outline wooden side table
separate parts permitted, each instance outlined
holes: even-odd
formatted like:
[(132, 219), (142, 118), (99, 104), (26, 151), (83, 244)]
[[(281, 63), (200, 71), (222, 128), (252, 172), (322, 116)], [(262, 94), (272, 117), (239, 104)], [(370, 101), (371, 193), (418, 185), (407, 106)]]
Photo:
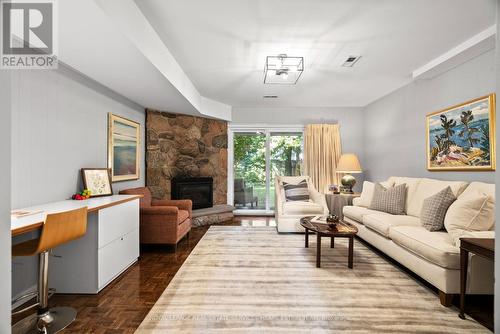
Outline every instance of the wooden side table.
[(464, 309), (465, 309), (466, 282), (467, 278), (468, 265), (469, 253), (472, 253), (490, 260), (494, 261), (494, 248), (495, 240), (490, 238), (491, 239), (481, 238), (460, 238), (460, 307), (460, 311), (459, 316), (461, 319), (465, 319)]
[(360, 193), (352, 193), (354, 194), (345, 193), (335, 194), (331, 193), (327, 193), (325, 196), (328, 208), (330, 213), (338, 216), (342, 221), (343, 215), (342, 211), (344, 206), (353, 204), (353, 199), (360, 196)]

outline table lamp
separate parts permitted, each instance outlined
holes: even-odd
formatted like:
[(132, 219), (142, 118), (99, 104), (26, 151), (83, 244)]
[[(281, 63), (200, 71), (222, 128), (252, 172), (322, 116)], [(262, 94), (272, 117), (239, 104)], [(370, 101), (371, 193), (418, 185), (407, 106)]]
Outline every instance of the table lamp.
[(352, 187), (356, 184), (356, 180), (351, 174), (357, 173), (361, 173), (362, 171), (359, 160), (356, 155), (351, 153), (342, 154), (339, 161), (337, 168), (337, 173), (342, 173), (346, 174), (342, 177), (341, 182), (343, 188), (343, 192), (348, 193), (353, 193)]

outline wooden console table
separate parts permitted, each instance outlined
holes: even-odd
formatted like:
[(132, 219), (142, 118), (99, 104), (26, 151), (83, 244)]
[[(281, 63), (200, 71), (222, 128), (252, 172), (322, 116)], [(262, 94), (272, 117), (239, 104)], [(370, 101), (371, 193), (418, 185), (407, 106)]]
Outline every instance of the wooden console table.
[(466, 285), (468, 266), (469, 253), (472, 253), (490, 260), (494, 261), (494, 247), (495, 241), (494, 239), (478, 238), (461, 238), (460, 241), (460, 305), (460, 311), (459, 316), (461, 319), (465, 319), (465, 313), (464, 315), (465, 305)]

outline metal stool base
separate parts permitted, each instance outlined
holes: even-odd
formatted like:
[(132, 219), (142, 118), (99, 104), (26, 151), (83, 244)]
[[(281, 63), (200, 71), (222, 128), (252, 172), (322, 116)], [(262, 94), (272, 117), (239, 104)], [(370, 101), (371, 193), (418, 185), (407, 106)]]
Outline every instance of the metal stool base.
[[(37, 325), (39, 318), (38, 314), (35, 313), (21, 320), (12, 326), (12, 334), (34, 334), (45, 333), (50, 334), (57, 333), (65, 328), (73, 322), (76, 318), (77, 312), (74, 308), (68, 307), (53, 307), (55, 308), (50, 308), (49, 313), (53, 318), (53, 321), (46, 326), (46, 332), (40, 331), (37, 327)], [(44, 318), (47, 316), (45, 314)]]

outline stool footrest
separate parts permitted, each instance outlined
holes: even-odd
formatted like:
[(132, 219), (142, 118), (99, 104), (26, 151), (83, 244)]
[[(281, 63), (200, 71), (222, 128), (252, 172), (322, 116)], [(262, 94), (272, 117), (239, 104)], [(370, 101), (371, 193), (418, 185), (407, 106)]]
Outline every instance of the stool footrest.
[[(25, 294), (13, 300), (12, 305), (22, 300), (27, 299), (31, 299), (35, 297), (39, 294), (35, 291), (33, 291)], [(34, 303), (20, 310), (11, 313), (12, 316), (20, 314), (40, 305), (39, 301)], [(52, 288), (50, 289), (49, 290), (48, 297), (50, 298), (51, 297), (55, 294), (56, 290)]]
[(25, 312), (29, 310), (39, 306), (41, 304), (37, 302), (33, 304), (22, 309), (18, 311), (13, 312), (10, 314), (14, 315), (17, 315)]
[(29, 296), (29, 299), (36, 297), (38, 294), (38, 292), (36, 291), (32, 291), (16, 298), (12, 301), (11, 305), (13, 305), (18, 302), (22, 300), (27, 299)]

